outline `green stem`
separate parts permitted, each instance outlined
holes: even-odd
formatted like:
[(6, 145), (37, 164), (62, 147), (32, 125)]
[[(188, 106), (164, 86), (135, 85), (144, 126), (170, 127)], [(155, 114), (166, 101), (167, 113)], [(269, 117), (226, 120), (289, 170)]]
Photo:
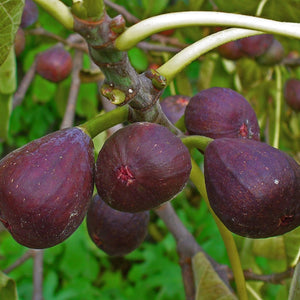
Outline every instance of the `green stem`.
[(208, 137), (196, 135), (192, 135), (190, 136), (186, 136), (181, 139), (185, 146), (190, 149), (195, 148), (202, 150), (204, 152), (209, 143), (213, 141), (214, 140)]
[(273, 147), (277, 148), (279, 147), (280, 131), (280, 123), (282, 99), (282, 78), (280, 68), (279, 66), (275, 66), (276, 82), (276, 86), (275, 105), (275, 125), (274, 134)]
[(296, 38), (300, 38), (300, 23), (295, 23), (283, 22), (245, 15), (231, 13), (215, 12), (211, 12), (207, 11), (203, 12), (190, 11), (188, 12), (180, 12), (164, 14), (146, 19), (130, 27), (116, 39), (115, 46), (120, 50), (127, 50), (133, 47), (139, 42), (155, 33), (169, 29), (190, 26), (225, 26), (245, 28), (255, 30), (292, 37)]
[(258, 17), (260, 16), (262, 12), (264, 7), (268, 0), (261, 0), (259, 4), (255, 15)]
[(245, 29), (236, 29), (232, 28), (230, 29), (226, 29), (210, 35), (187, 47), (182, 50), (174, 56), (167, 62), (157, 69), (160, 75), (164, 76), (169, 84), (173, 79), (176, 75), (184, 69), (192, 62), (200, 56), (217, 47), (232, 40), (260, 34), (263, 32), (249, 30)]
[(33, 0), (38, 4), (46, 11), (56, 19), (65, 27), (68, 29), (73, 31), (73, 27), (74, 23), (73, 16), (71, 12), (67, 6), (62, 2), (58, 0)]
[(111, 111), (105, 113), (101, 113), (92, 119), (83, 124), (79, 125), (78, 127), (79, 127), (89, 134), (92, 138), (96, 137), (98, 134), (116, 125), (126, 121), (128, 117), (128, 106), (126, 105), (127, 106), (122, 106), (115, 109)]
[(191, 181), (193, 182), (206, 203), (215, 221), (221, 235), (226, 248), (227, 252), (231, 265), (235, 280), (238, 296), (239, 300), (247, 300), (248, 298), (246, 288), (245, 278), (241, 264), (239, 254), (233, 237), (230, 231), (229, 231), (215, 214), (210, 205), (206, 191), (204, 175), (194, 160), (192, 160), (192, 168), (190, 176)]

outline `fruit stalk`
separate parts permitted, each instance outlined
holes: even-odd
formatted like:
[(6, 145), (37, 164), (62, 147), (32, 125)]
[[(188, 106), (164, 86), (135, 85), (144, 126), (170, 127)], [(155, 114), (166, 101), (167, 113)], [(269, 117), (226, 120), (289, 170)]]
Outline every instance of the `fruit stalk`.
[(209, 203), (206, 190), (204, 176), (202, 172), (194, 160), (192, 160), (192, 168), (190, 176), (191, 181), (193, 182), (206, 203), (208, 208), (212, 215), (215, 221), (224, 242), (231, 265), (236, 285), (238, 295), (240, 300), (247, 300), (248, 298), (246, 288), (245, 278), (241, 264), (238, 251), (233, 237), (229, 230), (228, 230), (215, 214), (212, 209)]
[(199, 149), (204, 152), (209, 143), (213, 141), (214, 140), (208, 137), (196, 135), (192, 135), (190, 136), (186, 136), (181, 139), (184, 144), (190, 149), (195, 148)]
[(51, 15), (59, 22), (69, 30), (73, 30), (74, 22), (74, 20), (72, 14), (69, 9), (62, 1), (56, 0), (33, 0), (38, 4)]
[(116, 39), (115, 44), (117, 49), (122, 50), (128, 50), (142, 40), (155, 33), (174, 28), (179, 28), (190, 26), (217, 26), (238, 27), (267, 32), (270, 33), (279, 34), (295, 38), (300, 38), (300, 23), (282, 22), (250, 16), (231, 13), (215, 12), (204, 11), (206, 12), (191, 11), (189, 12), (180, 12), (164, 14), (146, 19), (132, 26)]
[(96, 137), (98, 134), (118, 124), (126, 121), (128, 117), (128, 107), (127, 105), (125, 106), (119, 107), (111, 111), (105, 113), (101, 113), (96, 116), (90, 120), (80, 125), (79, 127), (85, 131), (92, 138)]

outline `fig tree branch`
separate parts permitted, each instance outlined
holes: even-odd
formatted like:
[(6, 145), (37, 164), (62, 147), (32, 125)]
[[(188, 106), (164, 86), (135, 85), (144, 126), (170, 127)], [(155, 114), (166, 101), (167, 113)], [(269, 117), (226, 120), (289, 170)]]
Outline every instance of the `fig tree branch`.
[(61, 128), (67, 128), (73, 126), (74, 119), (75, 115), (75, 111), (77, 99), (78, 94), (80, 85), (80, 78), (79, 73), (82, 66), (82, 62), (83, 54), (82, 52), (77, 50), (75, 53), (73, 61), (73, 65), (72, 74), (71, 72), (72, 79), (70, 88), (69, 93), (66, 110), (64, 116), (61, 126)]
[(33, 80), (36, 72), (36, 60), (34, 60), (31, 66), (23, 78), (19, 85), (17, 90), (14, 95), (13, 102), (13, 108), (21, 104), (25, 96), (27, 91)]
[(33, 271), (33, 295), (32, 299), (35, 300), (43, 300), (43, 256), (44, 250), (40, 249), (35, 249), (37, 250), (32, 250), (33, 252), (33, 258), (34, 262)]
[(7, 274), (9, 273), (24, 263), (24, 262), (33, 257), (33, 250), (31, 249), (29, 249), (18, 259), (10, 266), (3, 270), (2, 271)]

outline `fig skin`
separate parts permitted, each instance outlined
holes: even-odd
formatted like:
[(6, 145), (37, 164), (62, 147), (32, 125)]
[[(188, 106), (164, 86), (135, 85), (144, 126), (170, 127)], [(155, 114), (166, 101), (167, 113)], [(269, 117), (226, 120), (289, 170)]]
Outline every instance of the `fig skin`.
[(185, 123), (187, 131), (192, 135), (200, 135), (209, 137), (214, 139), (223, 137), (240, 138), (245, 138), (259, 140), (260, 138), (260, 130), (255, 112), (249, 103), (243, 96), (231, 89), (218, 87), (213, 87), (201, 91), (191, 98), (185, 110)]
[(271, 45), (275, 37), (271, 34), (263, 34), (261, 35), (257, 35), (244, 38), (240, 39), (239, 41), (241, 48), (242, 51), (248, 56), (254, 58), (264, 54)]
[(99, 153), (96, 163), (95, 182), (98, 193), (105, 202), (113, 208), (121, 211), (130, 212), (138, 212), (152, 209), (171, 199), (184, 188), (189, 177), (191, 169), (191, 162), (189, 152), (181, 140), (165, 127), (154, 123), (142, 122), (137, 122), (120, 129), (107, 139)]
[(24, 8), (23, 11), (21, 19), (21, 24), (19, 25), (23, 28), (26, 28), (30, 26), (36, 22), (38, 18), (39, 14), (38, 8), (35, 2), (31, 0), (25, 0)]
[(163, 99), (160, 104), (163, 111), (169, 120), (174, 124), (181, 118), (184, 114), (185, 109), (188, 103), (190, 98), (189, 96), (179, 95), (175, 95), (173, 96), (169, 96)]
[(14, 42), (14, 46), (15, 52), (16, 57), (20, 56), (21, 54), (24, 50), (26, 43), (26, 39), (24, 30), (20, 27), (19, 27), (16, 34)]
[(61, 46), (54, 46), (37, 55), (36, 62), (36, 72), (42, 77), (52, 82), (57, 83), (62, 81), (68, 77), (71, 73), (73, 64), (71, 55)]
[(292, 78), (286, 81), (284, 88), (284, 95), (286, 102), (292, 109), (296, 111), (300, 111), (300, 80)]
[(245, 53), (242, 51), (239, 40), (235, 40), (230, 42), (229, 42), (222, 45), (217, 48), (218, 51), (221, 56), (227, 59), (232, 60), (237, 60), (245, 56)]
[(92, 200), (88, 210), (86, 220), (88, 232), (90, 237), (97, 247), (106, 253), (111, 256), (122, 256), (126, 255), (139, 247), (146, 237), (148, 230), (148, 225), (150, 216), (149, 211), (145, 211), (136, 213), (121, 212), (112, 208), (103, 201), (97, 193)]
[(256, 60), (259, 64), (264, 65), (270, 66), (273, 65), (280, 63), (284, 57), (285, 53), (284, 49), (282, 45), (277, 39), (273, 39), (273, 41), (269, 48), (261, 55), (256, 58)]
[(300, 166), (287, 154), (262, 142), (245, 139), (224, 138), (215, 140), (206, 147), (204, 162), (205, 181), (209, 200), (212, 208), (215, 213), (229, 230), (239, 235), (251, 238), (265, 238), (283, 234), (292, 230), (300, 225)]
[(82, 222), (86, 213), (93, 190), (94, 168), (94, 157), (92, 139), (79, 128), (69, 128), (54, 132), (32, 142), (10, 153), (0, 161), (0, 219), (17, 242), (29, 248), (48, 248), (60, 243), (72, 234)]

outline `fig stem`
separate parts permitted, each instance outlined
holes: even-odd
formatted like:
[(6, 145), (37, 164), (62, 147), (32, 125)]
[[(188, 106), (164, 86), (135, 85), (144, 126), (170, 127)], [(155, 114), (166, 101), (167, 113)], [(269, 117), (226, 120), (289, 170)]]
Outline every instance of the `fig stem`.
[(274, 135), (273, 146), (274, 148), (278, 148), (279, 147), (280, 127), (281, 105), (282, 107), (282, 89), (283, 91), (282, 82), (282, 78), (281, 73), (280, 66), (277, 65), (273, 68), (275, 69), (276, 81), (276, 85), (275, 104), (275, 122)]
[(51, 15), (66, 28), (70, 30), (73, 30), (74, 21), (73, 16), (71, 12), (67, 6), (61, 1), (57, 0), (34, 0), (36, 3)]
[(98, 115), (86, 122), (78, 126), (86, 132), (92, 138), (96, 137), (98, 134), (118, 124), (126, 121), (128, 117), (128, 106), (126, 105), (124, 106), (118, 107), (111, 111), (103, 113), (98, 114)]
[(212, 215), (215, 221), (220, 233), (227, 251), (227, 254), (229, 258), (235, 280), (239, 300), (246, 300), (248, 299), (245, 279), (239, 255), (232, 233), (229, 231), (215, 214), (210, 205), (207, 194), (205, 184), (204, 174), (192, 158), (192, 168), (190, 176), (191, 180), (194, 184), (206, 203), (208, 208)]
[(185, 146), (191, 150), (192, 148), (196, 148), (201, 150), (204, 152), (209, 143), (213, 141), (213, 139), (205, 136), (193, 135), (189, 136), (185, 136), (181, 138), (182, 142), (186, 145)]
[(238, 27), (267, 32), (270, 33), (284, 35), (289, 37), (300, 38), (300, 24), (298, 23), (276, 21), (268, 19), (257, 17), (232, 13), (200, 11), (189, 11), (185, 12), (179, 12), (163, 14), (146, 19), (141, 21), (127, 29), (127, 30), (116, 39), (115, 44), (116, 48), (120, 50), (129, 50), (139, 42), (154, 34), (165, 30), (190, 26), (217, 26)]

